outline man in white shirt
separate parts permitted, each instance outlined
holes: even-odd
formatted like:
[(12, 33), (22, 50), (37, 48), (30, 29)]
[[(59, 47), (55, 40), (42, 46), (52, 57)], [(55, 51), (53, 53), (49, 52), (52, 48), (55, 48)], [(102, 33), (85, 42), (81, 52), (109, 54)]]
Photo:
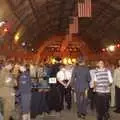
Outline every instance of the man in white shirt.
[(95, 72), (97, 68), (98, 67), (95, 67), (91, 69), (90, 72), (91, 79), (90, 83), (89, 96), (90, 100), (90, 104), (91, 110), (94, 110), (95, 106), (95, 96), (94, 83), (94, 78)]
[(30, 64), (30, 75), (32, 78), (36, 78), (37, 76), (37, 64)]
[(60, 70), (57, 74), (58, 85), (60, 92), (60, 99), (61, 97), (60, 102), (61, 106), (61, 110), (64, 109), (64, 98), (67, 104), (67, 109), (69, 109), (70, 111), (71, 107), (71, 87), (70, 86), (71, 78), (72, 72), (71, 74), (70, 68), (66, 68), (64, 65), (61, 65), (60, 68)]
[(120, 113), (120, 59), (118, 62), (119, 67), (118, 65), (118, 68), (115, 69), (114, 74), (114, 78), (115, 90), (116, 104), (116, 110), (113, 112)]

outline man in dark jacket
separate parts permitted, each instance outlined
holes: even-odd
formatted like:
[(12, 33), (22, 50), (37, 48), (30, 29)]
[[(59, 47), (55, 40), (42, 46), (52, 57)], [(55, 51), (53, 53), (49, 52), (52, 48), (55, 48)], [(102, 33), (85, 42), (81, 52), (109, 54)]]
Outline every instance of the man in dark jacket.
[(30, 112), (31, 98), (31, 79), (29, 73), (26, 68), (27, 67), (21, 66), (20, 69), (21, 73), (19, 79), (19, 90), (21, 98), (21, 108), (22, 116), (22, 120), (30, 120)]
[(78, 64), (74, 69), (72, 75), (72, 82), (74, 83), (75, 93), (76, 91), (77, 106), (78, 117), (81, 118), (85, 118), (87, 111), (87, 93), (89, 86), (90, 79), (90, 75), (88, 67), (85, 66), (85, 61), (82, 59), (80, 59)]
[[(50, 111), (54, 110), (59, 114), (61, 110), (60, 101), (60, 94), (58, 86), (58, 84), (56, 83), (52, 84), (54, 83), (48, 83), (50, 84), (50, 88), (48, 100), (48, 104)], [(61, 65), (60, 60), (56, 59), (56, 63), (53, 65), (51, 65), (50, 69), (49, 78), (55, 78), (56, 79), (57, 72), (59, 71), (60, 63)]]

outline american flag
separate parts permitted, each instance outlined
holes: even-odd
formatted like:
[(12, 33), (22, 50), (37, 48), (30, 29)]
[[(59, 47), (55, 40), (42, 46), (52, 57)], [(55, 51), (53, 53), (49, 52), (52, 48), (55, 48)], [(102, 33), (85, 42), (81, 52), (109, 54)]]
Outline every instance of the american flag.
[(92, 8), (91, 4), (91, 0), (78, 0), (78, 17), (91, 17), (92, 15), (92, 13), (91, 8)]
[(69, 32), (70, 34), (74, 34), (78, 33), (78, 17), (74, 17), (76, 16), (72, 17), (73, 22), (69, 24)]

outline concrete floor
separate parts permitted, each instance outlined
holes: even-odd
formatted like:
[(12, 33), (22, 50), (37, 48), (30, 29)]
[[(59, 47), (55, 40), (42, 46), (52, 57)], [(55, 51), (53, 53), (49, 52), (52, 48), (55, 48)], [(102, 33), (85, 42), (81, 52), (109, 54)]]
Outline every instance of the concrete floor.
[[(53, 113), (50, 115), (46, 115), (43, 117), (38, 116), (35, 120), (81, 120), (83, 119), (78, 119), (76, 113), (76, 111), (74, 110), (69, 111), (65, 110), (63, 111), (62, 111), (61, 115), (57, 115), (54, 113)], [(86, 119), (87, 120), (96, 120), (96, 117), (95, 112), (93, 112), (89, 111), (87, 116)], [(116, 113), (112, 112), (112, 109), (110, 113), (111, 113), (111, 119), (109, 120), (120, 120), (120, 114), (114, 114)]]

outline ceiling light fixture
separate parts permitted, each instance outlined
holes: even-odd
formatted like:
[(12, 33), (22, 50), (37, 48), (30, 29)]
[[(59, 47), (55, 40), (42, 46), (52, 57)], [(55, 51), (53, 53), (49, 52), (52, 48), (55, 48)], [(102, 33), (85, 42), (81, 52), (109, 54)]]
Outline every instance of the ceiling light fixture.
[(117, 48), (120, 48), (120, 44), (117, 44)]
[(8, 28), (4, 28), (4, 32), (8, 32)]
[(108, 48), (108, 49), (110, 52), (114, 52), (115, 50), (115, 46), (114, 45), (110, 45)]
[(16, 43), (17, 42), (19, 42), (17, 41), (21, 38), (20, 37), (19, 33), (17, 33), (14, 38)]
[(7, 23), (5, 21), (1, 21), (0, 23), (0, 27), (1, 27)]
[(102, 51), (105, 52), (106, 50), (107, 49), (103, 48)]
[(34, 51), (33, 47), (32, 49), (32, 53)]
[(23, 41), (22, 46), (25, 46), (27, 44), (24, 42)]

